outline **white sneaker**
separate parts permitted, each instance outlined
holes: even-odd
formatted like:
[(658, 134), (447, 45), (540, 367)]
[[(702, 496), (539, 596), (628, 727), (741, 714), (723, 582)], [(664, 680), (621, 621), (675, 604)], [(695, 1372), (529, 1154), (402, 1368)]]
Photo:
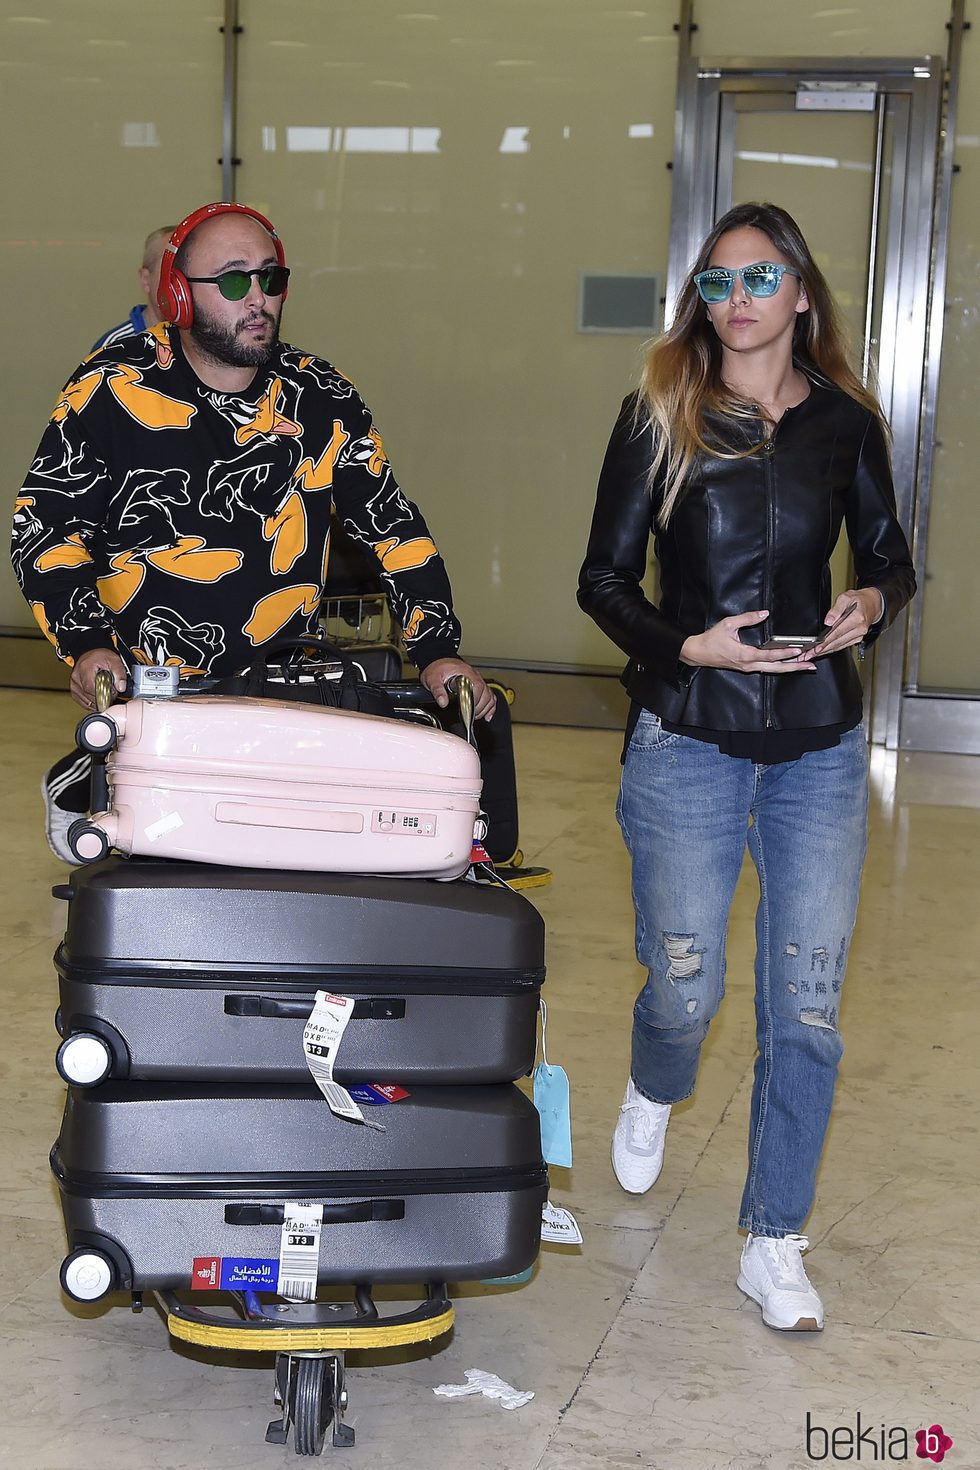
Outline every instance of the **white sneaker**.
[(656, 1181), (662, 1169), (666, 1130), (672, 1105), (650, 1101), (638, 1092), (631, 1079), (628, 1084), (612, 1140), (611, 1156), (614, 1173), (621, 1186), (630, 1193), (641, 1194), (649, 1190)]
[(57, 804), (56, 798), (49, 787), (47, 775), (41, 780), (41, 791), (45, 806), (45, 830), (48, 843), (53, 853), (66, 864), (78, 865), (79, 861), (72, 852), (67, 839), (67, 833), (72, 824), (79, 819), (82, 814), (76, 811), (66, 811)]
[(782, 1330), (817, 1331), (824, 1327), (824, 1309), (821, 1299), (809, 1280), (802, 1262), (802, 1254), (810, 1247), (807, 1236), (790, 1234), (780, 1239), (750, 1235), (743, 1248), (737, 1280), (738, 1287), (761, 1306), (763, 1321), (771, 1327)]

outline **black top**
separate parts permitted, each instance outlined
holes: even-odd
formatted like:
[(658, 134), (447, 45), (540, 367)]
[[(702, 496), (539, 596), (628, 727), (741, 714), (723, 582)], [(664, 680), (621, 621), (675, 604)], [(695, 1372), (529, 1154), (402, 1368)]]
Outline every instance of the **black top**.
[[(721, 752), (735, 758), (749, 759), (756, 764), (774, 764), (796, 760), (807, 752), (831, 748), (839, 743), (841, 736), (858, 725), (861, 715), (853, 720), (836, 725), (792, 730), (771, 730), (760, 734), (751, 732), (710, 730), (661, 721), (661, 727), (669, 733), (682, 735), (717, 745)], [(626, 726), (622, 756), (623, 762), (643, 705), (633, 701), (631, 705)]]

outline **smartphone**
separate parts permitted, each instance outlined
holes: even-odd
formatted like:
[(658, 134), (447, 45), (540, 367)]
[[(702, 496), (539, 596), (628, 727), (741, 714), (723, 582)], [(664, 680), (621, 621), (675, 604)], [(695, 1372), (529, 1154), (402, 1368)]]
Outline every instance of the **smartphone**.
[(823, 635), (801, 635), (797, 636), (785, 635), (774, 635), (760, 645), (761, 649), (777, 650), (789, 647), (798, 647), (802, 650), (810, 649), (822, 641)]
[(798, 647), (804, 651), (816, 649), (828, 638), (840, 622), (851, 614), (858, 606), (857, 600), (853, 600), (842, 611), (835, 624), (826, 627), (817, 635), (773, 635), (759, 646), (764, 649), (775, 650), (791, 647)]

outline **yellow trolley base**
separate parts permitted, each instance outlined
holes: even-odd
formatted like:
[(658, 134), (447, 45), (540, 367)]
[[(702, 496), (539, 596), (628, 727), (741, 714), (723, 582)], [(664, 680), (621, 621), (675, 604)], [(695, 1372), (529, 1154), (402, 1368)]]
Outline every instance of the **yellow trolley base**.
[(396, 1347), (431, 1341), (451, 1330), (455, 1312), (442, 1283), (428, 1285), (426, 1299), (417, 1309), (381, 1318), (366, 1285), (357, 1287), (351, 1304), (286, 1303), (264, 1306), (233, 1293), (243, 1317), (235, 1319), (184, 1302), (169, 1290), (155, 1293), (166, 1316), (168, 1330), (173, 1338), (199, 1347), (276, 1354), (275, 1400), (282, 1410), (282, 1417), (269, 1423), (266, 1441), (284, 1445), (292, 1426), (296, 1453), (310, 1455), (320, 1454), (331, 1426), (333, 1446), (352, 1445), (355, 1431), (343, 1422), (348, 1397), (344, 1384), (344, 1351), (349, 1350)]

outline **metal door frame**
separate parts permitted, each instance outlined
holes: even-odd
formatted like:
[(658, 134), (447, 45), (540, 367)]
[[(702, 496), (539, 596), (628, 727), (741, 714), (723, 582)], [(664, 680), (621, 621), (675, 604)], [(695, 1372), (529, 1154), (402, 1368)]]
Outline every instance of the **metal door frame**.
[[(899, 518), (913, 545), (920, 466), (920, 443), (929, 446), (923, 461), (931, 461), (931, 439), (921, 436), (935, 403), (927, 382), (934, 201), (944, 75), (944, 59), (929, 56), (918, 58), (783, 58), (717, 60), (692, 58), (680, 64), (670, 246), (667, 282), (667, 320), (671, 320), (677, 295), (701, 241), (730, 203), (734, 116), (727, 100), (730, 94), (763, 94), (793, 91), (800, 81), (866, 81), (878, 92), (878, 165), (886, 115), (895, 125), (888, 221), (883, 230), (878, 215), (880, 170), (876, 177), (871, 242), (873, 252), (883, 239), (885, 254), (877, 379), (883, 406), (894, 428), (893, 455)], [(900, 721), (914, 695), (903, 695), (907, 638), (917, 650), (920, 609), (915, 602), (912, 620), (906, 611), (876, 643), (869, 713), (871, 741), (895, 750), (900, 742)], [(925, 547), (915, 546), (920, 579)], [(918, 369), (902, 371), (902, 365), (919, 364)]]

